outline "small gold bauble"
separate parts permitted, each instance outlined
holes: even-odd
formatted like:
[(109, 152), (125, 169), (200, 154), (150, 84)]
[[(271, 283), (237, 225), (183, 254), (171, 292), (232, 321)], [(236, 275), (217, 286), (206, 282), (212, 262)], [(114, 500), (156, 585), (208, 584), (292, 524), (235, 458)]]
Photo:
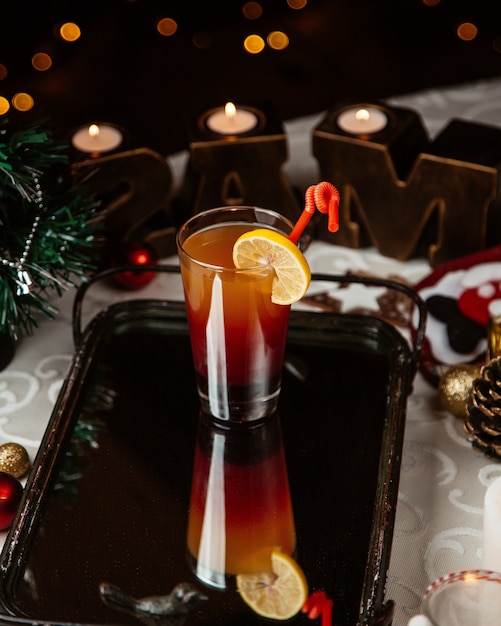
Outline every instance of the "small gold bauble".
[(27, 452), (24, 447), (19, 444), (10, 442), (2, 445), (0, 445), (0, 470), (9, 474), (16, 478), (20, 478), (26, 474), (30, 466), (30, 460)]
[(461, 364), (450, 368), (440, 379), (438, 387), (439, 398), (443, 408), (449, 411), (454, 415), (459, 418), (465, 419), (468, 415), (468, 404), (474, 380), (480, 375), (480, 366), (472, 364)]

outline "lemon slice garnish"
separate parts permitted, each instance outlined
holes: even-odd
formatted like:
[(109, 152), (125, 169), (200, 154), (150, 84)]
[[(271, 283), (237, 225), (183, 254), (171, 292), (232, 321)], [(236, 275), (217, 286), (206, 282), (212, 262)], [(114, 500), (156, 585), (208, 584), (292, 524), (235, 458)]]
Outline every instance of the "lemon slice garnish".
[(305, 575), (298, 563), (292, 557), (274, 550), (271, 555), (271, 566), (272, 572), (268, 572), (238, 575), (236, 579), (237, 587), (245, 603), (254, 611), (261, 616), (272, 619), (281, 620), (286, 620), (291, 618), (301, 610), (308, 596), (308, 587)]
[(246, 232), (238, 238), (233, 247), (233, 261), (237, 269), (249, 269), (261, 265), (270, 265), (275, 273), (272, 288), (271, 298), (273, 303), (283, 305), (290, 305), (301, 299), (305, 294), (310, 284), (311, 274), (309, 266), (304, 256), (297, 246), (284, 235), (275, 231), (264, 229), (259, 229)]

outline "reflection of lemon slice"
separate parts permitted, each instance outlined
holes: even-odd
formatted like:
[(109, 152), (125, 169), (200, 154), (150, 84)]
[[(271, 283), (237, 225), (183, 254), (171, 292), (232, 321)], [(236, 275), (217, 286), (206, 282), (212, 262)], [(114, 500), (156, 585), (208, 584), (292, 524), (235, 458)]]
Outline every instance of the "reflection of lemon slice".
[(307, 599), (308, 589), (306, 578), (298, 563), (292, 558), (278, 551), (274, 551), (271, 556), (272, 566), (272, 573), (242, 574), (237, 576), (237, 586), (243, 600), (258, 614), (267, 618), (283, 620), (290, 619), (299, 612)]
[(311, 273), (307, 261), (297, 246), (284, 235), (268, 229), (259, 229), (246, 232), (238, 238), (233, 247), (233, 261), (237, 269), (246, 269), (255, 267), (259, 265), (271, 265), (275, 273), (271, 297), (273, 303), (284, 305), (288, 305), (296, 302), (303, 297), (310, 283)]

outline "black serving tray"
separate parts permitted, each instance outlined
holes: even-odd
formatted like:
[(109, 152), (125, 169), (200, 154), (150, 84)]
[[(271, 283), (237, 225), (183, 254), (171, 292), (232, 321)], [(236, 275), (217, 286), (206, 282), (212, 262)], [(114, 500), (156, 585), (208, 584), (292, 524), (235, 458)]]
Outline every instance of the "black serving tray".
[[(135, 619), (106, 607), (97, 592), (101, 581), (115, 583), (136, 598), (167, 594), (180, 581), (189, 581), (201, 587), (210, 598), (189, 619), (187, 624), (223, 626), (270, 623), (251, 611), (234, 591), (222, 592), (206, 588), (193, 576), (186, 559), (185, 538), (198, 409), (184, 305), (169, 301), (143, 300), (114, 304), (95, 317), (83, 334), (79, 329), (79, 303), (75, 336), (78, 342), (72, 365), (57, 401), (0, 558), (0, 621), (39, 624), (138, 624)], [(393, 532), (407, 400), (419, 358), (422, 328), (413, 347), (392, 325), (370, 316), (292, 311), (280, 406), (280, 416), (298, 537), (297, 558), (307, 575), (310, 591), (323, 590), (334, 600), (333, 622), (336, 626), (390, 623), (393, 602), (384, 595)], [(299, 612), (290, 624), (312, 624), (308, 616)]]

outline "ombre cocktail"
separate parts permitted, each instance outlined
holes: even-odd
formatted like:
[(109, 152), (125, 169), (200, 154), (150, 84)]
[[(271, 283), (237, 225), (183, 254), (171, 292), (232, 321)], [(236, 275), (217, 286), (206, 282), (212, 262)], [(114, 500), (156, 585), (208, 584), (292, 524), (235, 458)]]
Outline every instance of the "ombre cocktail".
[(290, 306), (273, 303), (271, 298), (272, 286), (275, 275), (272, 266), (258, 262), (252, 268), (236, 269), (233, 260), (233, 247), (238, 238), (245, 232), (259, 228), (267, 228), (287, 235), (293, 227), (287, 219), (272, 211), (251, 207), (227, 207), (203, 212), (193, 217), (179, 230), (177, 240), (187, 311), (197, 386), (203, 411), (223, 420), (246, 421), (261, 418), (273, 412), (277, 407)]

